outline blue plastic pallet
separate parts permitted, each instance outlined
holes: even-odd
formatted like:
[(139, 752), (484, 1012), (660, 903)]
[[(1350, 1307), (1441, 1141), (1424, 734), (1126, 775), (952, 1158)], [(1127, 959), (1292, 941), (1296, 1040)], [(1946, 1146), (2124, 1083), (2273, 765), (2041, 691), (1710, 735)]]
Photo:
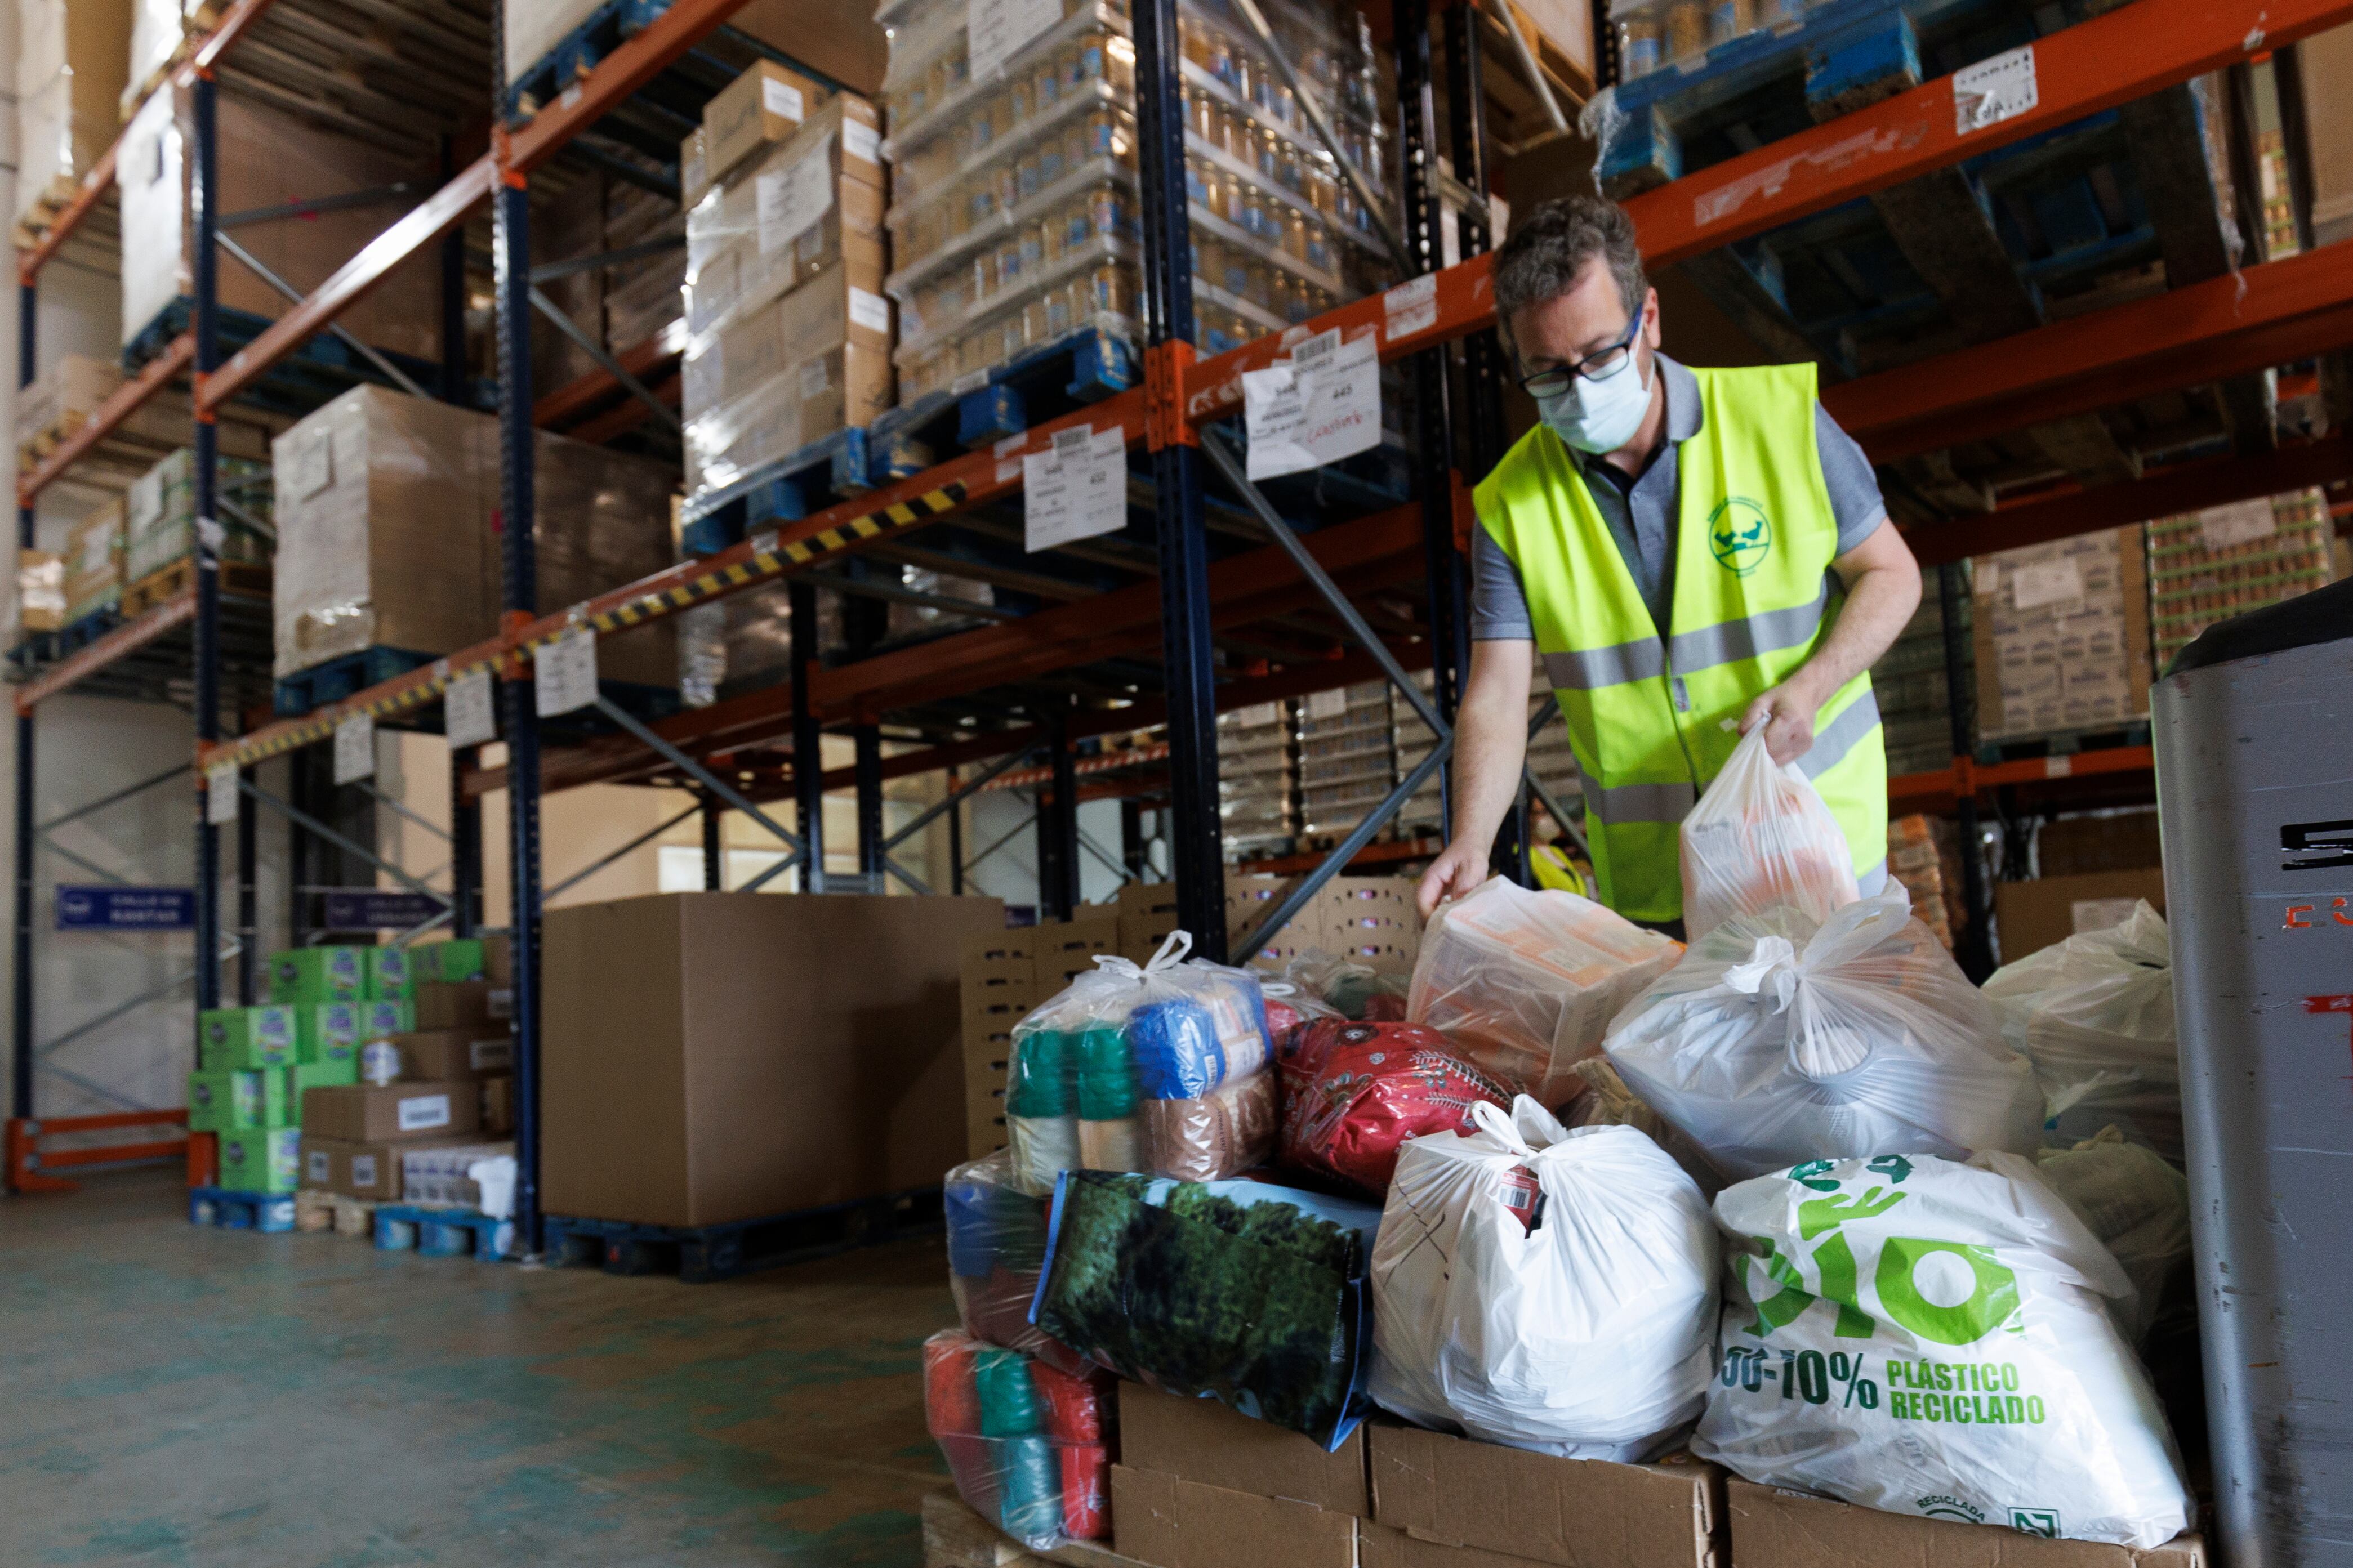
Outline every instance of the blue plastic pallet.
[(684, 510), (681, 542), (683, 554), (696, 558), (715, 554), (764, 526), (798, 521), (834, 503), (871, 489), (869, 431), (848, 427), (760, 468), (733, 483), (689, 503)]
[(439, 656), (376, 644), (278, 679), (273, 690), (273, 711), (280, 717), (297, 717), (434, 661)]
[[(379, 369), (333, 333), (322, 332), (290, 352), (261, 375), (240, 397), (258, 405), (296, 415), (307, 413), (358, 384), (389, 384)], [(169, 302), (124, 345), (121, 357), (126, 373), (133, 373), (164, 352), (174, 340), (192, 327), (194, 299), (183, 295)], [(223, 307), (218, 311), (218, 335), (223, 354), (231, 353), (251, 342), (273, 323), (267, 317)], [(438, 386), (442, 372), (438, 364), (379, 348), (378, 353), (420, 386)]]
[(977, 375), (976, 384), (933, 392), (884, 414), (869, 430), (871, 482), (880, 485), (908, 478), (959, 451), (983, 447), (1129, 389), (1141, 380), (1141, 363), (1133, 346), (1122, 337), (1088, 326)]
[(485, 1262), (504, 1260), (513, 1251), (515, 1228), (512, 1218), (494, 1218), (474, 1211), (407, 1205), (379, 1205), (374, 1214), (374, 1244), (379, 1251), (414, 1251), (424, 1257), (471, 1257)]
[(123, 621), (118, 605), (108, 605), (93, 611), (69, 623), (58, 632), (47, 635), (53, 639), (52, 646), (56, 656), (61, 657), (88, 646), (121, 625)]
[(588, 75), (604, 58), (667, 12), (671, 0), (607, 0), (539, 59), (511, 79), (502, 104), (510, 127), (522, 123), (575, 82)]
[(774, 1216), (699, 1227), (676, 1227), (550, 1215), (543, 1216), (544, 1257), (550, 1266), (599, 1265), (609, 1274), (638, 1275), (675, 1272), (682, 1282), (707, 1282), (830, 1256), (862, 1247), (941, 1232), (944, 1228), (943, 1189), (934, 1186)]
[(188, 1215), (191, 1225), (249, 1230), (270, 1234), (290, 1232), (295, 1228), (295, 1199), (293, 1194), (257, 1193), (207, 1186), (188, 1188)]

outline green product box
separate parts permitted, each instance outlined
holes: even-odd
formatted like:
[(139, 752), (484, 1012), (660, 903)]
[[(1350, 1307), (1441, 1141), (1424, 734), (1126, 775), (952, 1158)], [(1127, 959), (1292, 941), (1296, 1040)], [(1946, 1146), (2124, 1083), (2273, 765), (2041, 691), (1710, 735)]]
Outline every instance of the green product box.
[(267, 1193), (291, 1193), (299, 1184), (301, 1131), (294, 1126), (268, 1130), (243, 1130), (222, 1132), (218, 1140), (218, 1184), (227, 1190)]
[(373, 1000), (399, 1000), (412, 997), (418, 974), (418, 965), (408, 950), (396, 947), (372, 947), (364, 950), (365, 996)]
[(452, 939), (411, 950), (411, 964), (417, 981), (431, 981), (446, 984), (463, 984), (482, 981), (488, 978), (484, 942), (481, 938)]
[(360, 1044), (385, 1038), (393, 1035), (408, 1033), (414, 1030), (415, 1007), (413, 1002), (406, 999), (384, 999), (366, 1002), (360, 1007), (361, 1018)]
[(292, 1064), (299, 1059), (301, 1030), (294, 1008), (266, 1005), (255, 1007), (210, 1010), (199, 1016), (199, 1061), (206, 1071), (249, 1070)]
[(346, 1061), (356, 1064), (359, 1047), (363, 1040), (362, 1017), (367, 1004), (351, 1001), (310, 1004), (298, 1010), (301, 1028), (300, 1062)]
[(191, 1073), (188, 1079), (188, 1125), (192, 1131), (220, 1132), (234, 1130), (234, 1079), (240, 1075), (226, 1070), (204, 1070)]
[(286, 951), (272, 957), (269, 966), (269, 1000), (275, 1004), (311, 1004), (341, 1000), (359, 1001), (365, 994), (366, 978), (364, 954), (370, 950), (351, 946), (316, 946)]
[(338, 1061), (299, 1064), (276, 1070), (271, 1076), (280, 1081), (276, 1092), (283, 1094), (283, 1110), (279, 1119), (266, 1124), (271, 1126), (301, 1127), (302, 1120), (303, 1094), (312, 1088), (348, 1086), (358, 1082), (358, 1062), (355, 1051)]
[(237, 1131), (257, 1131), (287, 1127), (298, 1120), (287, 1100), (286, 1076), (293, 1068), (288, 1067), (231, 1072), (231, 1126)]

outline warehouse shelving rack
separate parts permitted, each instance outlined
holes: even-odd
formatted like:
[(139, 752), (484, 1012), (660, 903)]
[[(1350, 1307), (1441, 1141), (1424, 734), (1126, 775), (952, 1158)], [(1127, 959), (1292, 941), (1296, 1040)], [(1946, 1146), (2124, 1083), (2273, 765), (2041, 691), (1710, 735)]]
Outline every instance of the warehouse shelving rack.
[[(1075, 778), (1069, 747), (1088, 737), (1165, 724), (1171, 831), (1181, 916), (1215, 950), (1224, 931), (1213, 734), (1217, 710), (1433, 668), (1444, 721), (1461, 664), (1458, 539), (1472, 523), (1455, 452), (1499, 423), (1480, 415), (1499, 363), (1484, 338), (1495, 327), (1483, 236), (1469, 224), (1461, 264), (1436, 267), (1439, 208), (1427, 10), (1416, 0), (1396, 5), (1406, 209), (1417, 273), (1396, 288), (1324, 314), (1308, 329), (1376, 333), (1382, 360), (1414, 362), (1419, 415), (1417, 497), (1403, 507), (1347, 521), (1212, 562), (1207, 537), (1233, 516), (1205, 474), (1204, 441), (1240, 408), (1240, 374), (1274, 363), (1288, 342), (1271, 339), (1202, 359), (1187, 343), (1191, 299), (1181, 182), (1181, 127), (1175, 123), (1175, 0), (1136, 6), (1142, 177), (1150, 231), (1144, 384), (1021, 434), (551, 616), (533, 614), (530, 531), (507, 530), (507, 617), (497, 637), (312, 713), (199, 744), (206, 778), (326, 740), (351, 713), (396, 721), (434, 706), (455, 675), (489, 668), (503, 681), (507, 767), (464, 770), (463, 795), (506, 788), (513, 850), (521, 1234), (535, 1240), (539, 799), (546, 790), (597, 780), (683, 776), (716, 795), (723, 770), (767, 799), (792, 793), (813, 827), (824, 789), (979, 763), (990, 767), (955, 785), (959, 795), (1044, 746), (1057, 785)], [(1653, 266), (1684, 260), (2292, 42), (2353, 16), (2353, 1), (2139, 0), (2037, 42), (2038, 101), (1989, 126), (1965, 121), (1946, 77), (1646, 192), (1626, 202)], [(1887, 458), (2093, 409), (2152, 386), (2200, 384), (2353, 344), (2353, 248), (2337, 247), (1833, 386), (1825, 400), (1874, 457)], [(815, 658), (815, 584), (839, 562), (1018, 495), (1019, 458), (1079, 425), (1119, 433), (1150, 462), (1158, 579), (828, 669)], [(532, 390), (522, 351), (529, 278), (526, 193), (533, 171), (723, 21), (741, 0), (677, 0), (555, 104), (511, 132), (251, 343), (204, 374), (199, 417), (233, 397), (405, 259), (493, 205), (505, 514), (530, 515)], [(632, 730), (629, 739), (542, 755), (526, 680), (537, 652), (578, 626), (603, 636), (783, 580), (790, 584), (794, 678), (780, 687)], [(2211, 459), (2105, 489), (2035, 497), (1964, 524), (1910, 527), (1914, 546), (1930, 563), (2101, 527), (2147, 499), (2211, 505), (2348, 471), (2345, 445), (2333, 437), (2257, 457)], [(1014, 725), (883, 759), (870, 740), (881, 715), (1146, 651), (1158, 645), (1166, 695), (1051, 713), (1033, 698)], [(1355, 647), (1324, 636), (1325, 657), (1217, 681), (1215, 638), (1236, 628), (1314, 610), (1347, 619), (1349, 602), (1420, 583), (1429, 594), (1418, 617), (1353, 626)], [(1970, 799), (2009, 776), (1957, 760), (1947, 773), (1901, 781), (1907, 797)], [(818, 747), (828, 721), (860, 733), (860, 765), (828, 775)], [(1456, 5), (1446, 13), (1451, 68), (1475, 58), (1478, 35)], [(197, 670), (217, 660), (217, 608), (197, 595)], [(793, 766), (736, 768), (736, 753), (789, 736)], [(1452, 126), (1456, 170), (1480, 173), (1477, 115)], [(1476, 374), (1456, 393), (1434, 353), (1460, 342)], [(1384, 813), (1317, 863), (1316, 881), (1349, 861)], [(214, 41), (223, 41), (267, 0), (242, 0)], [(823, 868), (814, 831), (797, 852)]]

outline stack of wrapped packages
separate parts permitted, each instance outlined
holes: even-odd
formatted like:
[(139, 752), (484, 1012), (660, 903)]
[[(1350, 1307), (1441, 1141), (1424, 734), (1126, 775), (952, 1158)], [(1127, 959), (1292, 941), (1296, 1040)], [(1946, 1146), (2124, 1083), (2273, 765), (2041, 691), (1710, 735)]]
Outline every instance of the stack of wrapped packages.
[(1683, 847), (1689, 949), (1576, 896), (1490, 881), (1434, 917), (1409, 980), (1309, 951), (1275, 975), (1183, 960), (1183, 933), (1145, 965), (1108, 958), (1015, 1029), (1007, 1103), (1012, 1147), (950, 1177), (950, 1254), (963, 1329), (934, 1340), (926, 1363), (931, 1419), (965, 1499), (1033, 1548), (1108, 1532), (1101, 1468), (1117, 1456), (1103, 1392), (1113, 1376), (1208, 1399), (1336, 1448), (1375, 1405), (1415, 1426), (1571, 1460), (1638, 1465), (1688, 1453), (1756, 1483), (1894, 1512), (2147, 1549), (2186, 1532), (2195, 1515), (2165, 1413), (2136, 1348), (2179, 1292), (2189, 1240), (2165, 926), (2154, 911), (2033, 956), (1974, 988), (1901, 893), (1860, 898), (1850, 847), (1802, 772), (1772, 764), (1753, 734), (1696, 807)]

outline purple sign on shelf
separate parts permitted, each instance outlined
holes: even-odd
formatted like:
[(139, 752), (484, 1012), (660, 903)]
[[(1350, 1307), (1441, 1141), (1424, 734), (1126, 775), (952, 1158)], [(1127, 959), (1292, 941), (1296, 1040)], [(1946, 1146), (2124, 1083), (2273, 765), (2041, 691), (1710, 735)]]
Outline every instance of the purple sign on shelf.
[(60, 884), (56, 889), (56, 924), (58, 930), (170, 931), (193, 930), (195, 922), (195, 902), (194, 888)]
[(448, 908), (443, 900), (422, 893), (365, 889), (329, 889), (323, 894), (323, 926), (330, 931), (343, 932), (385, 930), (405, 931), (419, 926)]

